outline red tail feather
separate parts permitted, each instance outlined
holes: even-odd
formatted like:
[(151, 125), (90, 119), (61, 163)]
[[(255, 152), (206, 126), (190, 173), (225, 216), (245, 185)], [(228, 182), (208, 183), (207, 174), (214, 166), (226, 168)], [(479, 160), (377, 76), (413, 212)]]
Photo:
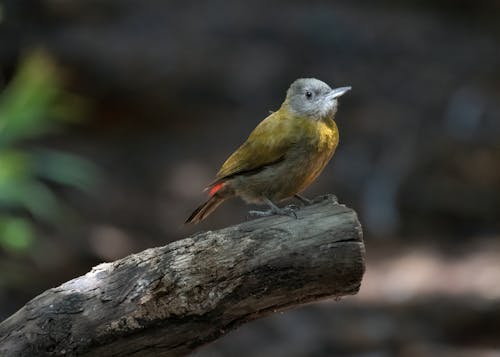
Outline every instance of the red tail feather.
[(216, 193), (224, 186), (224, 182), (220, 182), (222, 183), (219, 183), (215, 185), (210, 189), (209, 194), (211, 196), (215, 195), (215, 193)]
[(191, 215), (186, 221), (185, 223), (197, 223), (204, 219), (210, 214), (225, 200), (231, 196), (226, 194), (229, 192), (222, 192), (217, 194), (225, 185), (224, 181), (216, 184), (209, 189), (209, 199), (204, 203), (199, 206)]

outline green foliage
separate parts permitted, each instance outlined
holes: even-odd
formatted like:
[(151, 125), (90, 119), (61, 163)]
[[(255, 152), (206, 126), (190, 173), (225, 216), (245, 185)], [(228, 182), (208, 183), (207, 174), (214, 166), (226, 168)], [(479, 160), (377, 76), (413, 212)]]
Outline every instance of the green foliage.
[(30, 247), (34, 239), (34, 234), (32, 225), (25, 219), (6, 216), (0, 216), (0, 244), (5, 250), (13, 252), (25, 251)]
[[(81, 102), (62, 90), (60, 77), (54, 64), (48, 56), (42, 52), (35, 52), (26, 57), (12, 81), (0, 96), (0, 247), (12, 251), (23, 251), (29, 248), (33, 240), (34, 228), (28, 216), (56, 226), (64, 215), (64, 210), (61, 202), (45, 183), (52, 182), (89, 191), (97, 179), (97, 170), (91, 163), (77, 156), (53, 150), (29, 149), (21, 145), (28, 139), (33, 139), (49, 133), (57, 129), (57, 121), (77, 118), (82, 108)], [(22, 213), (24, 217), (14, 216), (12, 212)]]
[(54, 64), (48, 56), (41, 52), (37, 52), (28, 56), (21, 64), (18, 72), (0, 98), (0, 149), (8, 147), (22, 140), (40, 136), (55, 129), (53, 119), (68, 119), (77, 114), (78, 108), (72, 108), (71, 97), (61, 90), (60, 77)]

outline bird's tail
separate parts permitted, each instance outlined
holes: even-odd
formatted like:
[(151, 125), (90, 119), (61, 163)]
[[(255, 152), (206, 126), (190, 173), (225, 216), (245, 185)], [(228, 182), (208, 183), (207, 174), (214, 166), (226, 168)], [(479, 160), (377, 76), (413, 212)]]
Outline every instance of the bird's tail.
[(205, 202), (198, 207), (194, 211), (184, 223), (198, 223), (204, 219), (214, 211), (227, 197), (222, 197), (218, 195), (213, 195)]

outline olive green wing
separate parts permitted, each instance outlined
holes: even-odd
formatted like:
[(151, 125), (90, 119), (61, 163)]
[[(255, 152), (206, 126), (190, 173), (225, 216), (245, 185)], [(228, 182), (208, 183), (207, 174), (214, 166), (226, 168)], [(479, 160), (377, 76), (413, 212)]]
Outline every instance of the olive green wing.
[(275, 112), (262, 121), (253, 131), (249, 136), (245, 143), (238, 148), (225, 162), (217, 174), (215, 180), (212, 185), (237, 175), (250, 174), (257, 172), (268, 166), (283, 160), (288, 150), (294, 143), (291, 135), (289, 135), (290, 127), (290, 121), (287, 120), (277, 112)]

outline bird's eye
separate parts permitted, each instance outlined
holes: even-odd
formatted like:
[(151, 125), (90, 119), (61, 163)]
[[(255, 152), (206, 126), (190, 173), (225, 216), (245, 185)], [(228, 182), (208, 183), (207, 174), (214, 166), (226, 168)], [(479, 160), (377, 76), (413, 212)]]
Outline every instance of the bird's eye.
[(306, 98), (309, 99), (312, 97), (312, 92), (310, 91), (306, 91), (305, 94)]

